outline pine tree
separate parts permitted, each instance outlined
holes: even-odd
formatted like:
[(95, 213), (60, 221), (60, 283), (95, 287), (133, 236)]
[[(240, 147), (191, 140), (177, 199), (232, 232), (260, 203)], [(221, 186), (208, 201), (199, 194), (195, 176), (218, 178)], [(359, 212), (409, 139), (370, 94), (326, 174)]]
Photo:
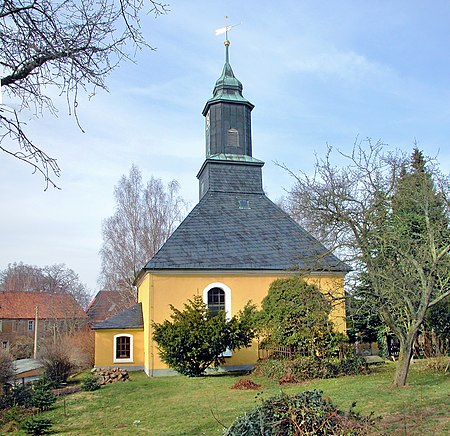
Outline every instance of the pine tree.
[(432, 175), (426, 168), (426, 161), (421, 151), (415, 149), (411, 158), (410, 169), (402, 171), (392, 196), (387, 204), (386, 218), (374, 233), (374, 251), (368, 270), (372, 295), (365, 294), (372, 302), (372, 306), (379, 308), (381, 318), (399, 340), (400, 344), (399, 360), (394, 385), (404, 385), (412, 355), (414, 342), (427, 310), (438, 288), (442, 287), (440, 281), (446, 280), (447, 272), (450, 265), (448, 251), (450, 241), (449, 224), (444, 205), (435, 188)]

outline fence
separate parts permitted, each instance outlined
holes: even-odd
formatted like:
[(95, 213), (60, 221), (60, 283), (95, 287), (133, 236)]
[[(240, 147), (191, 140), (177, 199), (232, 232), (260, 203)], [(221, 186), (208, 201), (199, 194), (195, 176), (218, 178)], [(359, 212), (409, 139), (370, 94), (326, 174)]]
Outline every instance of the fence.
[(265, 346), (261, 344), (258, 344), (258, 359), (263, 360), (271, 358), (274, 359), (291, 359), (297, 354), (297, 350), (295, 347), (285, 346)]
[[(258, 360), (273, 359), (291, 359), (302, 356), (307, 356), (311, 355), (311, 351), (306, 348), (300, 348), (292, 346), (278, 346), (272, 345), (258, 344)], [(335, 352), (337, 357), (341, 360), (351, 351), (353, 351), (353, 347), (348, 344), (340, 343), (338, 348)]]

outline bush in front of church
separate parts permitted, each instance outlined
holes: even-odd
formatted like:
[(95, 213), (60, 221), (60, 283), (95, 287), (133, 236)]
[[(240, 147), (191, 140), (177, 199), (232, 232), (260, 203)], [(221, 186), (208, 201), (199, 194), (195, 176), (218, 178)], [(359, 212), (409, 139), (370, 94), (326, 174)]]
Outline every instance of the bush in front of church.
[(180, 311), (171, 305), (171, 321), (167, 320), (160, 324), (153, 323), (153, 338), (157, 342), (161, 359), (171, 368), (184, 375), (191, 376), (201, 376), (208, 367), (217, 366), (225, 362), (223, 355), (227, 350), (233, 351), (250, 345), (255, 335), (255, 307), (248, 303), (241, 312), (227, 320), (225, 311), (220, 311), (217, 315), (212, 315), (200, 296), (195, 296), (184, 305), (184, 310)]
[(332, 302), (329, 297), (321, 292), (315, 284), (309, 283), (299, 276), (278, 279), (271, 283), (267, 296), (262, 301), (262, 308), (258, 315), (262, 340), (262, 344), (267, 348), (275, 348), (282, 347), (295, 353), (312, 356), (319, 359), (335, 355), (344, 336), (334, 331), (333, 324), (330, 320), (330, 316), (332, 309)]

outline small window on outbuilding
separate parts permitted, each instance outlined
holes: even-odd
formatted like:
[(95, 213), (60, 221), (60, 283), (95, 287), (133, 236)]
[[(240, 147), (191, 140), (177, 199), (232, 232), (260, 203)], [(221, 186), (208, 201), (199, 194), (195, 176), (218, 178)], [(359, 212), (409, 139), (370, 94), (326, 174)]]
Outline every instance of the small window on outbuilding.
[(34, 330), (34, 320), (28, 320), (28, 323), (27, 328), (28, 332), (33, 332)]
[(4, 350), (8, 350), (9, 348), (9, 342), (7, 340), (3, 340), (2, 343), (2, 349)]
[(128, 334), (123, 334), (119, 335), (114, 335), (114, 363), (130, 362), (134, 361), (133, 360), (133, 336)]
[(237, 129), (233, 128), (232, 128), (228, 130), (227, 135), (227, 145), (230, 146), (238, 147), (239, 145), (239, 133)]

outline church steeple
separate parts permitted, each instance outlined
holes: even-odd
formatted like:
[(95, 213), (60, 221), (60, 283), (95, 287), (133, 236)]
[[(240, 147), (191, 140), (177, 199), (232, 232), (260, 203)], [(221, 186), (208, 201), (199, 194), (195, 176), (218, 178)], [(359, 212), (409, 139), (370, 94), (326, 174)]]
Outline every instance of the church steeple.
[(229, 61), (229, 41), (225, 39), (225, 63), (221, 75), (215, 85), (212, 98), (208, 100), (203, 110), (203, 114), (206, 119), (205, 129), (206, 137), (206, 159), (197, 176), (199, 180), (199, 195), (201, 199), (206, 195), (221, 192), (239, 195), (248, 194), (263, 194), (261, 168), (265, 163), (252, 157), (251, 118), (251, 112), (254, 106), (242, 94), (242, 83), (235, 77)]
[(252, 156), (251, 119), (251, 112), (254, 105), (244, 98), (242, 93), (243, 87), (241, 82), (235, 77), (229, 61), (229, 47), (230, 43), (227, 39), (225, 42), (225, 63), (221, 75), (215, 85), (212, 98), (208, 100), (202, 112), (205, 117), (206, 153), (206, 158), (215, 157), (227, 159), (234, 155), (239, 156)]

